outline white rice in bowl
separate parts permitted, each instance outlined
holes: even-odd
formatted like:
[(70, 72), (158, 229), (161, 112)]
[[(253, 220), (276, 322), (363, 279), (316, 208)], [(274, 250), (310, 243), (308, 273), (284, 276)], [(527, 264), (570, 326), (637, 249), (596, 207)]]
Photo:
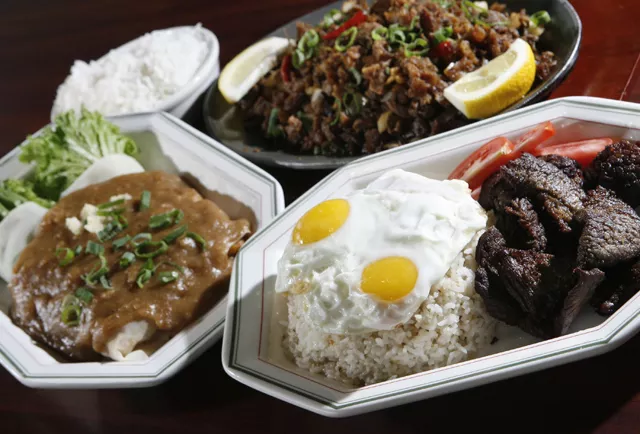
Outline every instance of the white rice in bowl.
[(496, 323), (486, 311), (481, 297), (474, 291), (475, 261), (475, 248), (482, 231), (480, 231), (466, 248), (457, 256), (445, 277), (431, 288), (430, 294), (408, 322), (392, 330), (353, 335), (328, 334), (315, 330), (304, 314), (303, 298), (292, 294), (288, 296), (288, 322), (283, 342), (285, 354), (301, 368), (353, 386), (368, 385), (453, 364), (474, 358), (494, 340)]

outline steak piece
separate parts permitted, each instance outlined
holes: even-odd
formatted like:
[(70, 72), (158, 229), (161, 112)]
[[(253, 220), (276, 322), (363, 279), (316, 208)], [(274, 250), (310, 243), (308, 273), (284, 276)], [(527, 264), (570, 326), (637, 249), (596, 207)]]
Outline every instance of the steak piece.
[(488, 313), (497, 319), (511, 325), (517, 326), (528, 333), (541, 338), (549, 338), (559, 336), (566, 333), (582, 307), (605, 277), (605, 273), (598, 269), (588, 270), (574, 269), (572, 260), (532, 250), (520, 250), (507, 247), (505, 239), (497, 228), (493, 227), (485, 232), (479, 240), (476, 252), (478, 267), (476, 273), (475, 290), (482, 297)]
[(619, 263), (628, 261), (640, 255), (640, 218), (630, 206), (616, 197), (614, 193), (602, 187), (597, 188), (588, 193), (584, 209), (577, 217), (585, 224), (579, 240), (578, 253), (578, 266), (587, 269), (598, 267), (611, 267)]
[(565, 299), (561, 310), (555, 321), (555, 331), (557, 335), (562, 335), (566, 333), (572, 323), (578, 315), (582, 307), (591, 297), (595, 290), (605, 278), (605, 273), (598, 269), (594, 269), (586, 271), (581, 269), (576, 269), (574, 273), (577, 277), (577, 281), (575, 285), (568, 293)]
[(640, 261), (635, 262), (630, 268), (628, 264), (624, 264), (611, 270), (607, 274), (607, 279), (603, 285), (599, 287), (596, 295), (593, 300), (597, 312), (601, 315), (608, 316), (612, 314), (616, 311), (640, 290)]
[(561, 232), (571, 232), (571, 225), (574, 220), (574, 215), (582, 210), (585, 193), (577, 184), (555, 165), (526, 153), (519, 158), (501, 167), (499, 171), (485, 182), (481, 191), (480, 202), (483, 207), (492, 208), (500, 212), (514, 197), (527, 197), (536, 209), (543, 211), (554, 221)]
[(519, 198), (511, 201), (509, 205), (504, 208), (504, 212), (499, 217), (497, 221), (497, 226), (504, 235), (510, 247), (525, 249), (532, 249), (538, 251), (544, 251), (547, 244), (547, 240), (544, 227), (540, 221), (530, 201), (525, 198)]
[(587, 177), (592, 186), (599, 185), (611, 190), (615, 191), (617, 195), (634, 208), (640, 206), (640, 142), (634, 142), (626, 140), (622, 140), (605, 148), (594, 160), (591, 168), (587, 173)]
[(584, 179), (584, 175), (580, 166), (577, 161), (567, 157), (559, 155), (552, 154), (539, 157), (541, 159), (556, 166), (559, 169), (579, 186), (583, 188)]

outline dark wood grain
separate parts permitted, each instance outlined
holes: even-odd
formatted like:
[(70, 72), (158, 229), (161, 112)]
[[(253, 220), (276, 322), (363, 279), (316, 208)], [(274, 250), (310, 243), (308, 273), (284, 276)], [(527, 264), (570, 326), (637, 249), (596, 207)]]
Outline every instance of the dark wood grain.
[[(157, 433), (264, 432), (295, 433), (436, 433), (440, 432), (579, 433), (640, 433), (640, 377), (636, 371), (640, 342), (640, 335), (607, 355), (417, 403), (342, 420), (327, 419), (276, 400), (237, 383), (225, 374), (220, 363), (220, 343), (163, 385), (151, 389), (84, 391), (31, 390), (19, 384), (9, 373), (0, 368), (0, 433), (106, 433), (153, 432)], [(294, 18), (324, 4), (325, 0), (155, 0), (151, 1), (23, 0), (2, 0), (0, 10), (0, 155), (9, 151), (27, 135), (47, 123), (56, 88), (66, 76), (74, 59), (93, 60), (114, 47), (153, 29), (199, 22), (216, 33), (221, 43), (221, 60), (223, 64), (254, 40)], [(583, 20), (584, 38), (579, 60), (572, 74), (552, 96), (586, 95), (640, 102), (638, 17), (640, 4), (637, 0), (577, 0), (573, 3)], [(284, 186), (288, 203), (324, 176), (323, 172), (308, 174), (272, 171)]]

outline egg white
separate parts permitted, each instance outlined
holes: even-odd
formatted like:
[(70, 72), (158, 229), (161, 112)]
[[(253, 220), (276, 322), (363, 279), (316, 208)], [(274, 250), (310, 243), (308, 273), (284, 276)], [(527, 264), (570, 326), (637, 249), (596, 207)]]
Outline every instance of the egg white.
[[(444, 277), (454, 259), (471, 240), (478, 231), (486, 227), (487, 215), (480, 205), (472, 198), (467, 183), (455, 180), (439, 181), (401, 170), (392, 170), (375, 180), (364, 189), (356, 191), (344, 197), (350, 204), (349, 216), (343, 226), (331, 235), (317, 242), (305, 245), (288, 244), (278, 264), (278, 274), (275, 288), (277, 292), (288, 292), (293, 296), (304, 297), (308, 318), (321, 330), (327, 333), (346, 334), (390, 329), (409, 320), (422, 302), (427, 298), (431, 287)], [(389, 256), (399, 256), (409, 258), (418, 269), (418, 278), (415, 286), (409, 294), (398, 301), (388, 302), (361, 291), (360, 282), (363, 270), (370, 263)]]

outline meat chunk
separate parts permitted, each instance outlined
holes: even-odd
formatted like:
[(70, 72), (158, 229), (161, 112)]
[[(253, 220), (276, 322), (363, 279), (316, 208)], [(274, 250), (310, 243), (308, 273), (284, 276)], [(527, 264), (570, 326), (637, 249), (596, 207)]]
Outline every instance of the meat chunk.
[(603, 285), (599, 287), (596, 294), (593, 299), (593, 303), (598, 313), (605, 316), (611, 315), (617, 310), (640, 290), (640, 261), (638, 261), (630, 267), (626, 264), (611, 270), (607, 274), (607, 279)]
[(492, 227), (479, 240), (476, 255), (478, 266), (476, 273), (475, 290), (481, 296), (490, 315), (508, 324), (516, 326), (535, 336), (546, 338), (558, 336), (566, 333), (581, 308), (604, 278), (604, 273), (598, 269), (587, 270), (574, 269), (572, 261), (541, 252), (508, 248), (503, 236), (497, 228)]
[(503, 209), (514, 197), (526, 197), (538, 209), (543, 211), (554, 221), (561, 232), (571, 232), (571, 225), (574, 220), (574, 215), (583, 209), (582, 201), (585, 196), (584, 191), (560, 169), (554, 165), (525, 153), (519, 158), (505, 165), (483, 185), (479, 202), (486, 208)]
[(577, 161), (567, 157), (559, 155), (552, 154), (538, 157), (545, 161), (552, 164), (562, 171), (566, 175), (577, 184), (582, 188), (584, 181), (584, 176), (581, 168)]
[(544, 227), (540, 221), (530, 201), (525, 198), (519, 198), (511, 201), (509, 205), (504, 208), (504, 212), (498, 220), (497, 225), (508, 241), (509, 246), (524, 249), (530, 249), (543, 252), (547, 244), (547, 240)]
[(634, 142), (626, 140), (622, 140), (606, 148), (596, 157), (588, 173), (588, 177), (591, 182), (602, 186), (608, 189), (615, 191), (617, 195), (630, 205), (635, 208), (640, 205), (640, 142)]
[(558, 335), (562, 335), (566, 333), (572, 323), (578, 315), (582, 307), (591, 297), (595, 290), (605, 278), (605, 273), (598, 269), (594, 269), (586, 271), (578, 268), (575, 273), (577, 277), (577, 282), (568, 293), (565, 299), (561, 310), (556, 320), (555, 330)]
[(578, 265), (586, 269), (598, 267), (610, 267), (622, 262), (628, 261), (640, 255), (640, 218), (631, 207), (618, 198), (610, 191), (602, 187), (597, 188), (588, 193), (584, 209), (577, 217), (585, 224), (579, 241), (578, 254)]

